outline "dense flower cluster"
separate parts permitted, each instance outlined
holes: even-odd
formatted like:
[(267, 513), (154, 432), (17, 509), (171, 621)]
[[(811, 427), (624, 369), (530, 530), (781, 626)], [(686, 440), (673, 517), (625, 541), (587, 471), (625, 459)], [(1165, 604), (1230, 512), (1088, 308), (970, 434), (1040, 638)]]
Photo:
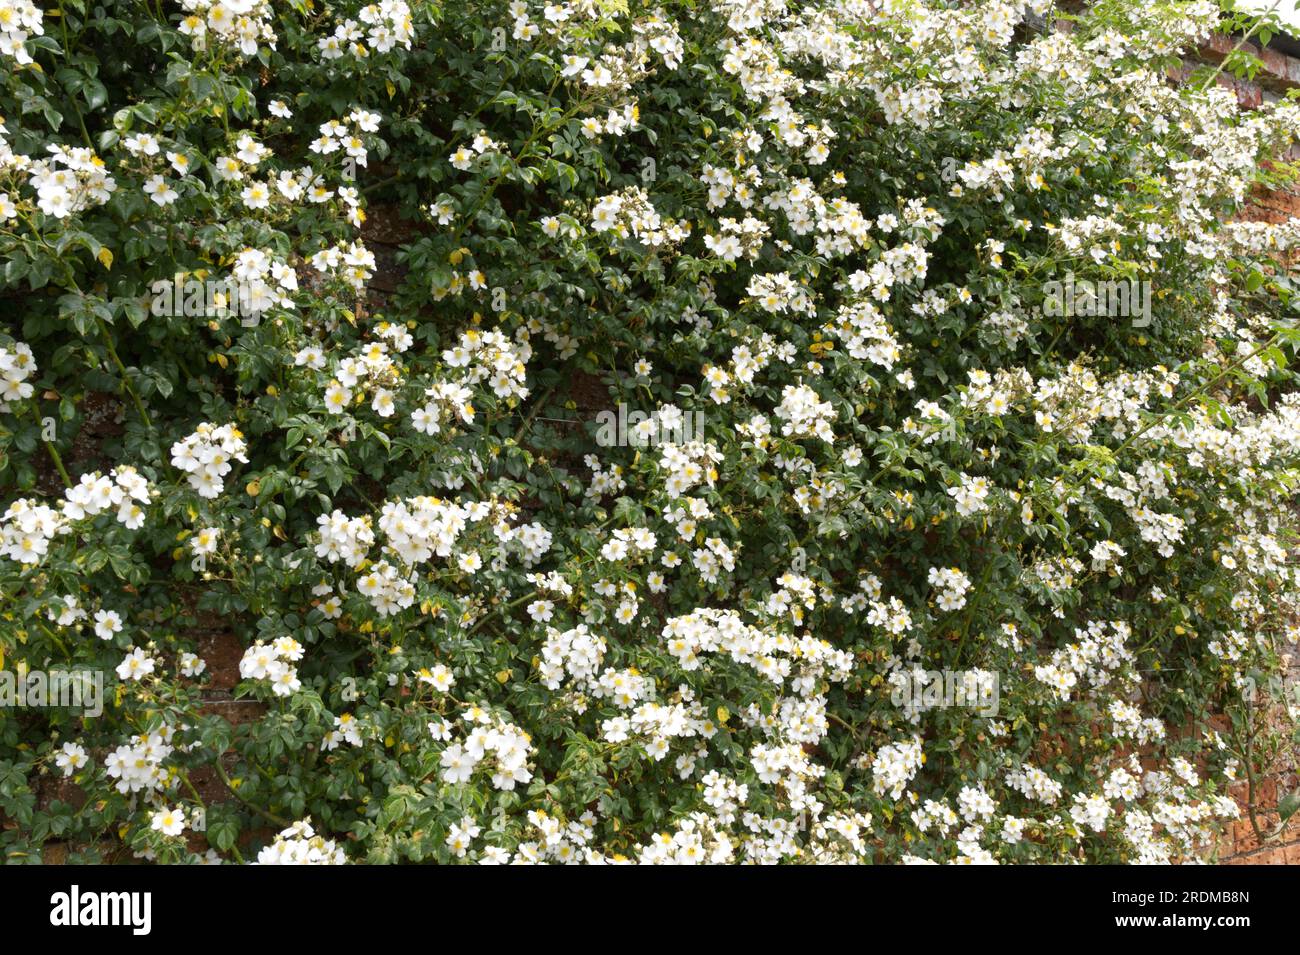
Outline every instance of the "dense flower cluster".
[(187, 473), (190, 486), (203, 498), (216, 498), (224, 490), (224, 478), (231, 470), (235, 461), (248, 462), (244, 454), (246, 446), (238, 429), (232, 425), (213, 426), (204, 422), (191, 434), (171, 447), (171, 464)]
[(84, 473), (77, 484), (66, 489), (63, 502), (57, 510), (36, 499), (19, 499), (12, 502), (0, 518), (0, 552), (12, 560), (28, 565), (40, 564), (54, 539), (71, 531), (74, 525), (107, 511), (112, 513), (123, 527), (134, 530), (143, 526), (147, 507), (151, 500), (150, 484), (132, 466), (122, 465), (107, 476), (94, 472)]
[(308, 820), (302, 820), (281, 831), (271, 844), (260, 851), (256, 862), (261, 865), (341, 865), (346, 863), (346, 857), (335, 841), (317, 834)]
[(29, 380), (37, 370), (33, 354), (29, 346), (21, 342), (15, 342), (11, 348), (0, 348), (0, 373), (3, 377), (3, 391), (0, 391), (0, 411), (8, 413), (11, 409), (10, 402), (17, 402), (31, 397), (34, 392), (34, 386)]
[(211, 46), (227, 44), (236, 48), (243, 56), (254, 57), (263, 43), (271, 49), (275, 49), (276, 35), (271, 23), (271, 8), (268, 0), (181, 0), (181, 5), (186, 14), (178, 25), (179, 32), (190, 37), (193, 50), (197, 52), (205, 51)]
[(259, 680), (268, 682), (276, 696), (289, 696), (302, 688), (295, 664), (303, 658), (304, 650), (292, 637), (282, 637), (269, 644), (259, 642), (248, 648), (239, 664), (239, 676), (246, 680)]
[[(1183, 56), (1222, 25), (1219, 3), (1110, 0), (1058, 19), (1051, 0), (597, 0), (276, 4), (258, 0), (63, 5), (56, 19), (24, 0), (0, 0), (0, 292), (15, 317), (0, 334), (0, 666), (103, 678), (102, 712), (30, 707), (6, 722), (0, 749), (0, 849), (34, 859), (54, 832), (77, 861), (335, 863), (400, 861), (536, 864), (1179, 862), (1205, 857), (1239, 809), (1231, 788), (1286, 752), (1295, 707), (1265, 719), (1269, 681), (1297, 651), (1300, 423), (1294, 286), (1284, 266), (1300, 243), (1300, 222), (1246, 222), (1257, 187), (1286, 185), (1300, 106), (1286, 98), (1244, 111), (1215, 76), (1251, 65), (1243, 56), (1187, 78)], [(48, 775), (86, 795), (84, 805), (46, 799)], [(196, 774), (232, 795), (202, 805)]]

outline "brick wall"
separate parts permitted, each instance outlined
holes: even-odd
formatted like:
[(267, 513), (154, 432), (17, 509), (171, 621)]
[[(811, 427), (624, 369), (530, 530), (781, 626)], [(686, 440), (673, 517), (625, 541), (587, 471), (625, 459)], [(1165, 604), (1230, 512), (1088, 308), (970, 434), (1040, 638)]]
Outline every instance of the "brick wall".
[[(1241, 809), (1242, 819), (1232, 824), (1207, 859), (1227, 864), (1300, 865), (1300, 812), (1282, 826), (1278, 810), (1279, 801), (1300, 787), (1300, 739), (1287, 738), (1283, 750), (1259, 768), (1259, 772), (1235, 785), (1230, 792)], [(1170, 71), (1170, 79), (1177, 84), (1207, 65), (1218, 66), (1237, 49), (1261, 59), (1263, 65), (1251, 79), (1240, 79), (1223, 70), (1214, 79), (1219, 86), (1234, 91), (1240, 108), (1250, 110), (1285, 97), (1289, 91), (1300, 89), (1300, 58), (1273, 46), (1263, 47), (1235, 36), (1216, 34), (1199, 48), (1196, 55), (1184, 58), (1183, 67)], [(1276, 223), (1300, 216), (1300, 191), (1256, 190), (1242, 219)], [(1282, 695), (1291, 700), (1295, 710), (1300, 710), (1300, 650), (1288, 658)], [(1293, 728), (1276, 700), (1272, 712), (1263, 715), (1265, 725), (1284, 733)], [(1291, 145), (1285, 157), (1290, 162), (1300, 161), (1300, 141)], [(1068, 33), (1074, 27), (1070, 21), (1057, 20), (1054, 28)], [(1046, 20), (1031, 17), (1029, 26), (1040, 31), (1046, 28)], [(1261, 707), (1268, 701), (1263, 691), (1258, 695)]]
[[(1263, 767), (1252, 783), (1244, 780), (1231, 791), (1242, 811), (1242, 819), (1232, 824), (1209, 859), (1230, 864), (1300, 865), (1300, 812), (1279, 832), (1278, 800), (1300, 786), (1295, 746), (1283, 758)], [(239, 680), (238, 666), (245, 644), (222, 619), (202, 619), (195, 633), (198, 654), (207, 661), (210, 676), (203, 695), (206, 711), (223, 714), (233, 725), (247, 722), (260, 716), (260, 703), (233, 700), (231, 692)], [(372, 206), (361, 237), (376, 255), (378, 266), (369, 291), (372, 305), (397, 289), (405, 270), (395, 264), (396, 250), (413, 236), (419, 227), (400, 220), (394, 207)], [(1300, 89), (1300, 58), (1248, 44), (1246, 48), (1263, 59), (1265, 66), (1250, 82), (1221, 73), (1216, 82), (1235, 90), (1241, 108), (1250, 109), (1275, 100), (1291, 89)], [(1254, 198), (1247, 217), (1272, 222), (1300, 216), (1300, 192), (1259, 191)], [(1200, 50), (1201, 61), (1188, 60), (1178, 80), (1206, 62), (1217, 64), (1236, 47), (1237, 39), (1216, 35)], [(234, 798), (213, 771), (192, 774), (193, 781), (208, 806)], [(1300, 692), (1300, 651), (1290, 658), (1286, 683), (1290, 693)], [(50, 778), (41, 797), (78, 800), (70, 788)], [(66, 853), (63, 846), (47, 847), (46, 862), (59, 862)], [(93, 467), (94, 447), (81, 452), (83, 468)], [(244, 832), (240, 842), (247, 843), (252, 835), (265, 839), (267, 832)], [(1300, 158), (1300, 144), (1296, 144), (1288, 159)], [(49, 474), (50, 487), (57, 487), (57, 476)], [(69, 463), (77, 464), (78, 455), (74, 452)], [(193, 847), (202, 852), (202, 839)]]
[[(1251, 780), (1241, 781), (1231, 791), (1242, 811), (1242, 818), (1230, 827), (1211, 859), (1228, 864), (1300, 865), (1300, 812), (1291, 818), (1285, 827), (1279, 826), (1278, 801), (1300, 786), (1296, 740), (1287, 740), (1287, 746)], [(1253, 109), (1285, 96), (1289, 90), (1300, 89), (1300, 59), (1278, 50), (1246, 42), (1241, 49), (1262, 59), (1263, 67), (1250, 79), (1239, 79), (1221, 72), (1215, 80), (1220, 86), (1234, 90), (1240, 108)], [(1300, 215), (1300, 193), (1269, 190), (1257, 191), (1244, 218), (1275, 223)], [(1187, 60), (1181, 78), (1205, 63), (1217, 65), (1238, 46), (1239, 38), (1216, 34), (1200, 50), (1200, 60)], [(1291, 655), (1286, 672), (1284, 691), (1295, 704), (1300, 704), (1300, 651)], [(1266, 725), (1285, 733), (1290, 728), (1278, 702), (1265, 717)], [(1300, 157), (1300, 143), (1293, 144), (1286, 158), (1293, 161)], [(1262, 692), (1258, 694), (1262, 706), (1268, 697)]]
[[(1278, 801), (1300, 785), (1294, 745), (1281, 758), (1261, 767), (1253, 781), (1243, 779), (1231, 792), (1240, 807), (1243, 816), (1228, 829), (1208, 860), (1232, 864), (1300, 864), (1300, 812), (1279, 831)], [(234, 634), (216, 627), (201, 634), (199, 652), (208, 663), (212, 679), (205, 697), (213, 711), (225, 713), (237, 724), (257, 717), (256, 704), (232, 702), (229, 692), (238, 681), (238, 666), (243, 646)], [(376, 254), (378, 265), (370, 290), (372, 303), (395, 291), (406, 271), (395, 264), (396, 251), (402, 243), (412, 238), (419, 227), (400, 221), (395, 207), (371, 206), (362, 239)], [(1283, 96), (1288, 89), (1300, 88), (1300, 59), (1248, 44), (1249, 51), (1263, 57), (1266, 67), (1251, 82), (1220, 73), (1217, 83), (1235, 90), (1241, 108), (1252, 109)], [(1254, 196), (1246, 217), (1275, 223), (1300, 215), (1300, 192), (1260, 191)], [(1238, 39), (1218, 35), (1201, 49), (1202, 62), (1188, 61), (1182, 76), (1207, 62), (1216, 64), (1234, 48)], [(1295, 695), (1300, 689), (1300, 651), (1292, 655), (1287, 671), (1286, 690)], [(203, 795), (218, 802), (231, 798), (217, 780)], [(1270, 715), (1269, 726), (1282, 726), (1281, 714)], [(1294, 145), (1288, 158), (1300, 158), (1300, 144)], [(1290, 697), (1300, 705), (1300, 695)], [(1266, 694), (1258, 694), (1262, 705)]]
[[(1296, 744), (1287, 737), (1295, 725), (1287, 719), (1280, 703), (1273, 703), (1272, 708), (1261, 713), (1264, 730), (1275, 730), (1283, 735), (1284, 745), (1280, 752), (1264, 757), (1252, 779), (1243, 779), (1232, 788), (1231, 793), (1241, 810), (1241, 818), (1232, 823), (1210, 859), (1227, 864), (1276, 865), (1300, 865), (1300, 813), (1291, 817), (1285, 826), (1281, 824), (1278, 808), (1279, 801), (1300, 787), (1300, 776)], [(1283, 688), (1294, 702), (1300, 689), (1300, 654), (1292, 654)], [(1271, 701), (1262, 691), (1258, 696), (1261, 706)]]

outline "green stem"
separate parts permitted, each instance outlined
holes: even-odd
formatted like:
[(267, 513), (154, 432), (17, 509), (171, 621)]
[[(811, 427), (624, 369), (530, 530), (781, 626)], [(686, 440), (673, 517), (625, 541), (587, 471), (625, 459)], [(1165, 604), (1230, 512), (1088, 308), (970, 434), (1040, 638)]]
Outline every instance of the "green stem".
[(291, 823), (256, 805), (239, 793), (222, 765), (219, 756), (213, 764), (218, 776), (232, 795), (246, 807), (268, 821), (282, 828), (288, 827)]
[[(42, 441), (55, 467), (66, 487), (73, 488), (73, 483), (59, 453), (51, 441), (46, 439), (42, 435)], [(36, 418), (37, 426), (43, 430), (44, 426), (38, 409), (33, 405), (33, 412)]]
[(139, 395), (133, 386), (126, 368), (115, 348), (108, 328), (101, 318), (97, 322), (106, 346), (107, 351), (112, 361), (118, 370), (121, 377), (124, 389), (130, 397), (146, 427), (152, 431), (154, 427), (150, 417)]
[[(67, 23), (67, 11), (61, 8), (59, 18), (63, 41), (63, 53), (65, 61), (71, 63), (71, 43), (68, 32)], [(69, 96), (69, 101), (75, 113), (86, 146), (93, 151), (93, 144), (84, 121), (84, 117), (76, 100), (75, 94)]]
[(1261, 14), (1256, 21), (1229, 53), (1222, 58), (1216, 68), (1199, 88), (1197, 92), (1204, 92), (1216, 81), (1228, 62), (1251, 38), (1262, 26), (1266, 17), (1276, 11), (1282, 0), (1275, 0), (1272, 6)]
[(538, 596), (539, 592), (535, 590), (505, 605), (499, 605), (486, 613), (472, 629), (466, 634), (467, 638), (474, 635), (490, 620), (499, 613), (505, 613)]

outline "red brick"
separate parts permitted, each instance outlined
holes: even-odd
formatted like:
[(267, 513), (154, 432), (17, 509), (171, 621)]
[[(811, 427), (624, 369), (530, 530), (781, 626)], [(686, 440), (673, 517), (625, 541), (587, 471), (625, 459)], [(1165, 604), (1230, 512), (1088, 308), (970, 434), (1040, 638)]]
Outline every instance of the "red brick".
[(1234, 83), (1239, 106), (1248, 109), (1254, 109), (1261, 106), (1263, 98), (1261, 89), (1256, 83), (1240, 80)]
[(213, 633), (205, 633), (199, 636), (197, 650), (199, 655), (207, 664), (208, 683), (207, 688), (213, 690), (232, 690), (239, 681), (239, 664), (244, 652), (244, 645), (233, 633), (222, 631)]
[(1200, 48), (1200, 53), (1206, 59), (1216, 63), (1232, 52), (1236, 48), (1237, 42), (1234, 38), (1221, 34), (1212, 34), (1209, 38)]
[(219, 699), (206, 701), (199, 711), (205, 715), (219, 715), (233, 725), (239, 725), (255, 721), (262, 716), (266, 709), (265, 704), (252, 700)]
[(1268, 48), (1261, 50), (1260, 56), (1264, 64), (1264, 68), (1269, 74), (1285, 80), (1288, 76), (1288, 57), (1278, 51)]
[(1259, 848), (1261, 843), (1253, 828), (1248, 820), (1242, 820), (1234, 823), (1232, 831), (1235, 852), (1239, 854), (1249, 853)]

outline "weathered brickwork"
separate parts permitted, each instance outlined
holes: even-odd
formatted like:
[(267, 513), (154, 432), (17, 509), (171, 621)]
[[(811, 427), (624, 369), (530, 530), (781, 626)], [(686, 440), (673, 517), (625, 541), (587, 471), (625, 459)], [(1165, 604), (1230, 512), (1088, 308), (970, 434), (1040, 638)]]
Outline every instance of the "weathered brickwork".
[[(1242, 818), (1230, 826), (1210, 860), (1228, 864), (1300, 865), (1300, 813), (1279, 834), (1278, 800), (1300, 786), (1295, 761), (1266, 769), (1252, 787), (1243, 781), (1232, 792), (1242, 810)], [(211, 620), (194, 632), (197, 653), (207, 661), (209, 678), (204, 690), (205, 711), (219, 713), (236, 725), (256, 719), (262, 711), (261, 703), (234, 700), (231, 692), (239, 680), (239, 665), (245, 641), (221, 620)], [(361, 237), (377, 257), (378, 267), (370, 287), (372, 307), (398, 288), (406, 271), (396, 263), (396, 251), (418, 231), (418, 225), (401, 221), (394, 206), (371, 206)], [(1248, 44), (1249, 51), (1262, 58), (1265, 66), (1253, 80), (1240, 80), (1223, 73), (1215, 81), (1235, 90), (1240, 107), (1250, 110), (1300, 87), (1300, 59)], [(1272, 222), (1300, 216), (1300, 192), (1260, 191), (1254, 197), (1247, 217)], [(1190, 60), (1170, 77), (1175, 83), (1206, 63), (1217, 64), (1237, 46), (1237, 38), (1215, 37), (1200, 50), (1200, 60)], [(192, 780), (208, 805), (234, 798), (212, 770), (192, 773)], [(79, 799), (74, 787), (52, 782), (41, 798)], [(1300, 652), (1294, 654), (1288, 672), (1287, 689), (1294, 694), (1300, 689)], [(60, 862), (66, 855), (66, 847), (52, 844), (46, 851), (46, 862)], [(596, 408), (591, 395), (574, 394), (578, 406)], [(93, 458), (93, 450), (79, 449), (70, 459)], [(247, 844), (250, 836), (265, 838), (270, 830), (244, 834), (241, 842)], [(1300, 144), (1295, 145), (1289, 158), (1300, 159)], [(57, 475), (47, 475), (52, 487), (57, 485)], [(109, 417), (104, 428), (118, 427)]]
[[(1300, 813), (1279, 833), (1278, 801), (1300, 785), (1294, 746), (1279, 766), (1267, 767), (1252, 787), (1245, 781), (1234, 787), (1233, 795), (1242, 810), (1242, 818), (1230, 827), (1216, 853), (1217, 860), (1227, 864), (1300, 865)], [(1260, 58), (1264, 63), (1253, 79), (1239, 79), (1221, 72), (1215, 82), (1234, 90), (1240, 107), (1250, 110), (1285, 95), (1289, 90), (1300, 89), (1300, 58), (1247, 42), (1242, 49)], [(1246, 218), (1276, 223), (1292, 217), (1300, 217), (1300, 193), (1262, 190), (1256, 192)], [(1200, 62), (1188, 62), (1185, 75), (1204, 63), (1219, 64), (1240, 44), (1237, 37), (1214, 36), (1200, 49)], [(1300, 689), (1300, 652), (1291, 658), (1285, 687), (1294, 702)], [(1288, 160), (1300, 159), (1300, 142), (1292, 146)]]

